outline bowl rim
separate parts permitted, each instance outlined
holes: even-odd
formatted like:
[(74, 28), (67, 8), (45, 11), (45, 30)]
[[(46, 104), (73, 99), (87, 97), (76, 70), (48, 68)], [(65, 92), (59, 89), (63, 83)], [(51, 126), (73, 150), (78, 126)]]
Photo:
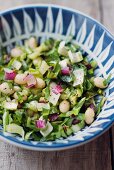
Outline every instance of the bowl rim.
[[(48, 148), (44, 146), (45, 147), (32, 146), (24, 144), (14, 141), (13, 141), (10, 139), (9, 139), (5, 136), (0, 135), (0, 138), (1, 140), (10, 144), (12, 144), (18, 147), (25, 149), (37, 151), (56, 151), (68, 149), (75, 147), (77, 147), (87, 143), (95, 139), (100, 136), (104, 133), (114, 124), (114, 123), (112, 119), (109, 124), (108, 122), (106, 127), (105, 125), (105, 128), (93, 136), (88, 138), (83, 141), (82, 141), (77, 144), (73, 143), (75, 144), (71, 144), (65, 145), (63, 143), (63, 146), (54, 147), (50, 147)], [(5, 10), (3, 10), (0, 12), (0, 16), (1, 16), (10, 12), (11, 12), (21, 9), (19, 10), (24, 9), (30, 8), (43, 7), (50, 7), (59, 9), (63, 9), (68, 11), (76, 13), (80, 15), (84, 16), (93, 21), (97, 24), (104, 30), (105, 30), (109, 37), (114, 41), (114, 37), (106, 27), (94, 18), (93, 18), (90, 16), (78, 10), (71, 8), (59, 5), (53, 4), (49, 4), (43, 3), (45, 4), (40, 3), (36, 3), (34, 4), (30, 4), (17, 6), (12, 8), (9, 8)]]
[(78, 144), (72, 144), (65, 146), (55, 148), (57, 147), (48, 148), (44, 147), (29, 146), (25, 144), (18, 143), (9, 139), (6, 138), (8, 137), (4, 137), (0, 135), (0, 140), (4, 142), (20, 148), (23, 149), (25, 149), (33, 151), (44, 151), (42, 152), (49, 151), (49, 152), (52, 151), (50, 152), (55, 151), (59, 151), (71, 149), (75, 147), (79, 147), (88, 143), (91, 142), (99, 137), (109, 130), (112, 126), (113, 124), (114, 126), (114, 122), (113, 122), (102, 131), (98, 134), (94, 136), (91, 137), (93, 138), (88, 139), (83, 141)]
[(51, 7), (55, 8), (62, 9), (69, 11), (75, 12), (83, 16), (85, 16), (90, 19), (94, 21), (98, 24), (107, 32), (110, 37), (114, 40), (114, 35), (109, 31), (107, 27), (102, 24), (101, 22), (87, 14), (85, 14), (85, 13), (73, 8), (67, 7), (63, 5), (62, 7), (62, 5), (58, 5), (51, 3), (45, 4), (47, 3), (33, 3), (35, 4), (28, 3), (30, 4), (21, 5), (13, 7), (7, 8), (9, 9), (1, 10), (0, 12), (0, 16), (6, 13), (20, 9), (26, 8), (24, 9), (28, 8), (41, 7)]

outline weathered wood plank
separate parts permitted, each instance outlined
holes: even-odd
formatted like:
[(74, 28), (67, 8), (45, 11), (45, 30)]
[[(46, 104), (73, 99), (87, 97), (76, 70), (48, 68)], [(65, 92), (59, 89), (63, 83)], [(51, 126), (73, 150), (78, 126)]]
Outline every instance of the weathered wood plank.
[(29, 0), (25, 1), (21, 0), (7, 0), (7, 4), (6, 1), (4, 1), (0, 0), (1, 4), (0, 2), (0, 10), (2, 10), (13, 7), (25, 4), (44, 3), (48, 4), (50, 3), (64, 6), (74, 8), (83, 12), (89, 15), (90, 15), (95, 18), (99, 20), (100, 19), (99, 4), (99, 0), (72, 0), (68, 1), (70, 0), (53, 0), (55, 1), (51, 0), (41, 0), (43, 1), (37, 0), (38, 1), (34, 0)]
[(112, 165), (114, 169), (114, 125), (111, 130), (112, 130), (112, 146), (113, 152), (112, 155), (113, 153), (112, 158), (113, 165)]
[[(44, 170), (48, 169), (49, 170), (64, 170), (62, 169), (68, 170), (72, 169), (73, 170), (86, 170), (90, 169), (95, 170), (99, 170), (103, 169), (107, 170), (111, 170), (111, 160), (110, 147), (110, 143), (109, 132), (106, 132), (106, 133), (92, 142), (80, 147), (64, 151), (56, 152), (35, 152), (17, 148), (8, 144), (4, 144), (3, 142), (0, 142), (0, 169), (3, 170), (38, 170)], [(101, 17), (99, 9), (99, 0), (69, 0), (53, 0), (48, 0), (48, 3), (52, 3), (60, 5), (62, 5), (74, 8), (79, 10), (99, 20), (100, 20)], [(41, 1), (39, 0), (28, 0), (23, 2), (23, 0), (10, 0), (4, 1), (0, 0), (0, 10), (7, 9), (7, 8), (30, 3), (41, 3)], [(47, 0), (42, 0), (42, 3), (47, 3)]]
[(113, 126), (110, 130), (110, 139), (111, 151), (111, 155), (112, 165), (112, 169), (114, 169), (114, 124)]
[[(113, 17), (114, 19), (114, 0), (107, 0), (109, 1), (105, 0), (101, 0), (102, 15), (102, 20), (103, 24), (108, 28), (106, 29), (110, 29), (109, 30), (114, 36), (114, 24), (113, 19), (114, 21)], [(113, 126), (110, 132), (111, 133), (113, 134), (110, 134), (112, 142), (111, 140), (111, 146), (113, 151), (112, 152), (112, 161), (113, 165), (112, 165), (114, 169), (114, 126)]]
[(114, 0), (107, 0), (109, 1), (105, 0), (101, 0), (100, 3), (101, 1), (101, 5), (102, 17), (102, 21), (104, 25), (108, 28), (110, 32), (114, 35), (114, 24), (113, 19), (114, 21), (113, 17), (114, 19)]
[(68, 170), (72, 169), (73, 170), (89, 170), (87, 169), (98, 170), (104, 169), (107, 170), (111, 170), (110, 147), (109, 137), (109, 133), (105, 133), (104, 135), (98, 138), (94, 141), (83, 146), (76, 148), (64, 151), (56, 152), (36, 152), (24, 150), (25, 149), (20, 149), (10, 145), (4, 145), (1, 141), (0, 150), (0, 169), (5, 170), (37, 170), (35, 169), (43, 170), (47, 170), (45, 169), (52, 170), (64, 170), (62, 169)]

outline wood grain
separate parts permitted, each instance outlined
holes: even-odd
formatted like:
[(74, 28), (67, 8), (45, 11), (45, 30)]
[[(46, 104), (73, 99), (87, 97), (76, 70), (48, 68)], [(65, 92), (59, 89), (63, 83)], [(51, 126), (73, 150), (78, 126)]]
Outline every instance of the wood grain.
[(113, 126), (110, 130), (110, 138), (111, 142), (110, 140), (111, 148), (111, 156), (112, 166), (112, 170), (114, 169), (114, 124)]
[[(99, 5), (101, 5), (102, 17), (102, 22), (107, 28), (107, 30), (108, 28), (110, 32), (114, 35), (114, 24), (113, 20), (114, 6), (114, 0), (107, 0), (109, 1), (105, 0), (101, 0), (101, 4)], [(112, 165), (114, 170), (114, 126), (113, 126), (110, 132), (112, 134), (110, 134), (112, 142), (111, 140), (112, 149), (111, 147), (112, 151), (113, 149), (112, 154)]]
[(0, 149), (1, 152), (0, 157), (0, 169), (5, 170), (47, 170), (64, 170), (62, 169), (68, 170), (72, 169), (73, 170), (86, 170), (90, 169), (95, 170), (100, 170), (104, 169), (107, 170), (111, 170), (111, 159), (110, 150), (109, 133), (105, 133), (105, 134), (93, 141), (83, 146), (76, 148), (64, 151), (56, 152), (35, 152), (17, 148), (13, 146), (5, 144), (1, 142)]
[(28, 1), (24, 0), (7, 0), (7, 4), (6, 1), (4, 1), (0, 0), (0, 10), (2, 10), (13, 7), (26, 4), (46, 3), (47, 4), (55, 4), (64, 6), (74, 8), (83, 12), (89, 15), (90, 15), (95, 18), (99, 20), (100, 18), (99, 4), (99, 0), (69, 0), (71, 1), (67, 0), (47, 0), (49, 1), (45, 0), (26, 0)]
[(111, 130), (112, 136), (112, 151), (113, 149), (112, 158), (112, 166), (114, 170), (114, 125)]
[(114, 24), (113, 20), (114, 16), (114, 0), (107, 0), (109, 1), (105, 0), (101, 0), (101, 2), (100, 0), (101, 4), (102, 18), (102, 22), (107, 28), (107, 30), (108, 28), (110, 32), (114, 35)]
[[(92, 142), (80, 147), (64, 151), (56, 152), (38, 152), (30, 151), (14, 147), (14, 146), (0, 142), (0, 170), (65, 170), (100, 170), (112, 170), (111, 162), (111, 158), (110, 141), (109, 131), (103, 135)], [(114, 27), (113, 22), (112, 24), (113, 14), (114, 4), (113, 0), (107, 0), (109, 1), (103, 0), (90, 0), (56, 0), (47, 0), (41, 0), (43, 1), (37, 0), (7, 0), (7, 2), (2, 0), (0, 0), (0, 10), (3, 10), (12, 7), (30, 3), (52, 3), (65, 6), (71, 7), (81, 11), (101, 21), (107, 26), (108, 26), (111, 31), (113, 31)], [(108, 11), (109, 9), (111, 14), (110, 15)], [(108, 18), (110, 18), (110, 21), (108, 21)], [(114, 135), (114, 129), (113, 131), (113, 137)], [(107, 8), (106, 10), (107, 6), (108, 4), (108, 9)]]

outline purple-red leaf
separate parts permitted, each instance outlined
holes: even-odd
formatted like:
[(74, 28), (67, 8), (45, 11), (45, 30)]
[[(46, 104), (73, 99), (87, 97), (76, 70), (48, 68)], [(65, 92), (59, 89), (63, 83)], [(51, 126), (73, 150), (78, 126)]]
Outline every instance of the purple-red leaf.
[(51, 122), (52, 122), (58, 119), (59, 115), (56, 113), (52, 113), (54, 114), (50, 114), (49, 117), (48, 117)]
[(46, 123), (45, 120), (37, 120), (36, 123), (36, 127), (40, 129), (41, 127), (41, 129), (46, 127)]
[(13, 70), (5, 69), (5, 80), (14, 80), (16, 75), (16, 72)]

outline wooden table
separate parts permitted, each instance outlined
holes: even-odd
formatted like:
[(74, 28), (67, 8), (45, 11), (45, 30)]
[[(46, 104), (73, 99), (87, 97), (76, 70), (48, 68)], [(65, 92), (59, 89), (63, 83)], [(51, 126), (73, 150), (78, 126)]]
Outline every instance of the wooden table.
[[(0, 142), (0, 170), (114, 170), (114, 125), (113, 127), (100, 137), (93, 141), (83, 146), (64, 151), (56, 152), (35, 152), (22, 149), (14, 147), (14, 146)], [(103, 23), (114, 35), (114, 0), (41, 0), (43, 1), (37, 0), (0, 0), (0, 10), (2, 10), (7, 9), (7, 8), (16, 6), (31, 3), (52, 3), (60, 5), (62, 5), (74, 8), (79, 10), (89, 15)]]

